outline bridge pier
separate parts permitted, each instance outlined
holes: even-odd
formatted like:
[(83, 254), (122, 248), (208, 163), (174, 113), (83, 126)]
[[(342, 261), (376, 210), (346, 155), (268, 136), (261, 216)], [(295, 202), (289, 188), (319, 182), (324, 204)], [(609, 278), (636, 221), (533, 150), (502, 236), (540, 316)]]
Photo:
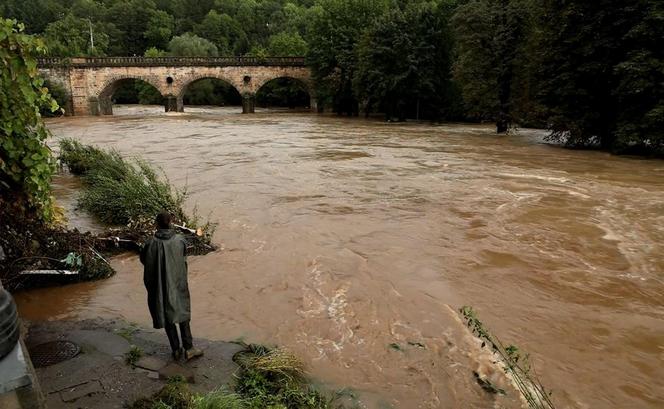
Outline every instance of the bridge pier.
[(93, 96), (88, 98), (88, 111), (89, 115), (96, 116), (100, 115), (100, 109), (99, 102), (98, 98)]
[(105, 98), (100, 98), (99, 101), (100, 114), (103, 115), (113, 115), (113, 103), (112, 98), (109, 97)]
[(180, 104), (180, 108), (179, 110), (178, 102), (182, 102), (175, 96), (171, 95), (167, 95), (165, 98), (165, 112), (182, 112), (183, 110), (181, 107), (182, 105)]
[(323, 111), (323, 105), (318, 106), (318, 101), (316, 97), (312, 96), (310, 96), (310, 108), (311, 112), (316, 113), (322, 113)]
[(251, 113), (255, 113), (255, 94), (250, 93), (246, 93), (242, 95), (242, 106), (243, 110), (242, 113), (244, 114)]

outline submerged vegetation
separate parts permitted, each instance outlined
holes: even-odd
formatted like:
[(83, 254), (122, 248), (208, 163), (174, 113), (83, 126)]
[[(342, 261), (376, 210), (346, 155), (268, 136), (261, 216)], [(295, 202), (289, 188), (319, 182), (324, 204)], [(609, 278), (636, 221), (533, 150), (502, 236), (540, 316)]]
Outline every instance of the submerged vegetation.
[[(83, 178), (84, 187), (79, 200), (79, 206), (104, 222), (116, 226), (121, 226), (115, 235), (140, 243), (146, 240), (152, 233), (155, 215), (164, 209), (174, 216), (174, 223), (183, 226), (196, 226), (198, 219), (196, 215), (190, 216), (182, 209), (187, 191), (175, 189), (171, 186), (166, 177), (142, 159), (126, 160), (115, 150), (105, 150), (92, 146), (82, 144), (74, 139), (63, 139), (60, 143), (60, 160), (74, 174)], [(202, 235), (186, 235), (190, 249), (190, 254), (204, 254), (214, 249), (211, 243), (214, 227), (210, 222), (201, 227)]]
[(111, 150), (107, 151), (88, 145), (84, 145), (74, 139), (65, 139), (60, 142), (60, 160), (74, 174), (83, 177), (85, 187), (78, 202), (83, 209), (98, 217), (103, 222), (115, 225), (133, 225), (147, 223), (152, 224), (154, 216), (162, 210), (167, 211), (173, 215), (177, 224), (186, 224), (190, 221), (182, 208), (186, 192), (172, 188), (167, 179), (160, 176), (154, 168), (144, 160), (138, 159), (131, 161), (125, 159), (116, 151)]
[[(497, 356), (505, 371), (511, 378), (530, 408), (535, 409), (555, 409), (551, 398), (551, 392), (546, 390), (535, 374), (530, 362), (529, 355), (523, 353), (514, 345), (505, 345), (494, 335), (489, 331), (479, 319), (474, 309), (468, 306), (464, 306), (459, 310), (465, 320), (468, 327), (482, 342), (482, 347), (489, 347)], [(504, 393), (502, 389), (498, 389), (487, 380), (483, 379), (476, 373), (477, 380), (482, 388), (492, 393)]]
[(233, 387), (234, 391), (225, 387), (202, 395), (192, 393), (181, 379), (173, 379), (161, 390), (149, 398), (142, 398), (132, 404), (129, 409), (262, 409), (266, 408), (293, 409), (339, 409), (350, 407), (340, 401), (349, 394), (336, 393), (329, 396), (313, 386), (307, 378), (302, 362), (290, 352), (277, 348), (269, 348), (264, 346), (244, 344), (245, 348), (233, 357), (239, 367)]

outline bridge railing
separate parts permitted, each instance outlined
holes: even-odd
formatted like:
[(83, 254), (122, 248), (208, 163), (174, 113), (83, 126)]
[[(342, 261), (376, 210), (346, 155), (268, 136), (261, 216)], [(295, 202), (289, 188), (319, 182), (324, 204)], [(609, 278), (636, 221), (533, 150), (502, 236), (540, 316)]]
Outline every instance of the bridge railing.
[(305, 61), (304, 57), (83, 57), (61, 58), (49, 57), (51, 58), (38, 58), (38, 65), (40, 67), (117, 67), (171, 66), (305, 66)]

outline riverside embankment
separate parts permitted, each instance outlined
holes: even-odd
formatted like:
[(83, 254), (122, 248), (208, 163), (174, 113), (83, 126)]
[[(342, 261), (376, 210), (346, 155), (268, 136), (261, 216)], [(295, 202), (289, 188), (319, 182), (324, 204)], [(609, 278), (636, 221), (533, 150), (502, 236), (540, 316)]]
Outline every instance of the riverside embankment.
[[(541, 144), (541, 132), (525, 131), (509, 137), (495, 137), (490, 126), (396, 124), (304, 114), (261, 113), (244, 117), (231, 111), (214, 109), (176, 115), (153, 114), (148, 110), (132, 116), (56, 119), (47, 124), (56, 138), (70, 137), (143, 157), (161, 166), (174, 184), (188, 188), (201, 213), (220, 223), (215, 240), (224, 246), (220, 252), (190, 259), (194, 334), (208, 339), (229, 340), (239, 338), (287, 346), (306, 360), (315, 377), (333, 385), (357, 387), (373, 402), (382, 400), (396, 407), (485, 407), (485, 394), (468, 374), (471, 365), (464, 337), (450, 306), (472, 305), (495, 334), (531, 353), (538, 373), (562, 407), (583, 408), (629, 407), (656, 408), (664, 399), (664, 371), (658, 363), (664, 350), (664, 257), (664, 162), (615, 157), (604, 153), (566, 150)], [(119, 274), (108, 280), (26, 292), (16, 295), (22, 316), (31, 319), (114, 317), (149, 324), (139, 260), (130, 254), (112, 261)], [(72, 179), (56, 179), (56, 192), (65, 204), (73, 200)], [(86, 216), (70, 210), (71, 223), (92, 226)]]

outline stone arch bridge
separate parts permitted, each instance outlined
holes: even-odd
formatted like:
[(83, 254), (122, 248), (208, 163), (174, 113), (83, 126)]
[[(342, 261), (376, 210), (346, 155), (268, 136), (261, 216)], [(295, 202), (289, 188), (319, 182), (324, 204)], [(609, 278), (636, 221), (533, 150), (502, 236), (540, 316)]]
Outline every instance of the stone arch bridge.
[(37, 60), (40, 74), (46, 79), (63, 87), (69, 96), (65, 110), (67, 115), (112, 115), (112, 96), (123, 80), (134, 79), (145, 81), (158, 90), (164, 98), (166, 111), (184, 112), (183, 97), (189, 85), (198, 80), (206, 78), (220, 79), (232, 85), (242, 97), (243, 105), (243, 113), (254, 113), (256, 92), (269, 81), (280, 78), (290, 78), (302, 83), (311, 97), (311, 110), (317, 110), (316, 99), (314, 95), (310, 72), (302, 57), (159, 57), (155, 58), (133, 57), (104, 57), (100, 58), (45, 58)]

